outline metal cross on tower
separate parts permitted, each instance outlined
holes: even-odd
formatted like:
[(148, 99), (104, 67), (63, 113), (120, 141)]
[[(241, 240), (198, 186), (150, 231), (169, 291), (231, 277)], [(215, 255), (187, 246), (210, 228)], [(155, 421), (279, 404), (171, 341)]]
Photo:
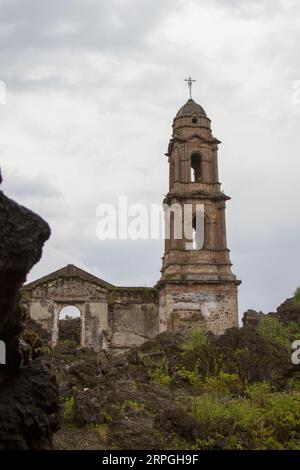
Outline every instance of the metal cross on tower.
[(192, 86), (193, 82), (197, 81), (195, 80), (190, 77), (188, 79), (184, 79), (184, 81), (188, 82), (189, 91), (190, 99), (192, 98), (191, 92), (192, 88)]

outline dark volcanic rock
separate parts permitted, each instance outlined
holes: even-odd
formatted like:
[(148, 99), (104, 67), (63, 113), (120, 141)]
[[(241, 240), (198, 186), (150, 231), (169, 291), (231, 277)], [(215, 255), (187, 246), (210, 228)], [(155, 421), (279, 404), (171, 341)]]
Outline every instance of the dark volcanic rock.
[(21, 369), (18, 375), (15, 377), (10, 376), (1, 387), (0, 398), (0, 414), (1, 418), (0, 427), (0, 450), (10, 450), (19, 449), (23, 450), (34, 449), (34, 450), (51, 448), (52, 436), (54, 432), (58, 430), (58, 393), (54, 375), (52, 374), (48, 365), (40, 359), (35, 359), (27, 366)]
[(247, 326), (256, 327), (258, 326), (260, 320), (264, 317), (264, 313), (255, 311), (255, 310), (250, 309), (245, 312), (244, 312), (242, 320), (243, 324), (243, 326)]
[(197, 421), (183, 409), (178, 407), (172, 407), (164, 410), (157, 417), (155, 421), (158, 430), (162, 431), (167, 432), (171, 434), (176, 430), (177, 434), (184, 439), (188, 441), (192, 441), (198, 438), (203, 438), (204, 433)]
[(20, 295), (19, 291), (26, 278), (27, 273), (40, 259), (44, 242), (49, 238), (50, 230), (47, 224), (37, 215), (8, 198), (0, 190), (0, 339), (5, 341), (7, 349), (7, 362), (6, 371), (10, 370), (15, 371), (19, 366), (22, 361), (22, 355), (20, 351), (18, 337), (22, 328), (22, 315), (19, 303)]
[(0, 366), (0, 449), (34, 449), (47, 448), (51, 446), (52, 433), (57, 429), (58, 414), (58, 397), (57, 386), (52, 374), (46, 364), (37, 359), (30, 362), (29, 346), (19, 337), (23, 327), (22, 320), (22, 313), (20, 305), (20, 288), (26, 279), (26, 275), (35, 263), (40, 259), (44, 242), (49, 238), (50, 230), (47, 224), (37, 215), (8, 198), (0, 191), (0, 339), (6, 343), (6, 356), (7, 364)]
[(260, 335), (258, 331), (248, 326), (241, 328), (232, 328), (226, 331), (217, 341), (216, 346), (223, 359), (223, 367), (230, 373), (234, 373), (238, 371), (239, 376), (244, 380), (251, 382), (256, 382), (266, 380), (278, 386), (284, 384), (292, 366), (289, 354), (285, 347), (273, 342), (273, 341)]
[(285, 324), (287, 324), (291, 322), (294, 322), (300, 324), (300, 303), (296, 302), (294, 298), (291, 298), (287, 299), (278, 307), (277, 312), (279, 316), (280, 321)]

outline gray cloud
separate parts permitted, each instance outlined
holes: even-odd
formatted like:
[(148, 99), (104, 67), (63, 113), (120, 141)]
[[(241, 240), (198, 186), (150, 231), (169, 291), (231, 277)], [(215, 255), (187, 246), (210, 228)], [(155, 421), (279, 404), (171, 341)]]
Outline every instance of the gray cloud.
[(7, 83), (7, 106), (0, 106), (0, 138), (1, 164), (5, 178), (4, 189), (13, 197), (44, 216), (52, 227), (52, 236), (45, 249), (44, 257), (30, 275), (30, 280), (72, 262), (116, 284), (151, 285), (158, 279), (163, 247), (161, 242), (100, 242), (96, 237), (96, 208), (100, 202), (114, 202), (119, 194), (128, 195), (131, 202), (159, 202), (167, 191), (168, 168), (165, 153), (171, 132), (172, 119), (187, 96), (183, 79), (190, 74), (195, 75), (194, 98), (203, 105), (212, 121), (213, 133), (224, 142), (220, 147), (220, 176), (224, 189), (232, 198), (228, 205), (228, 236), (235, 271), (243, 281), (240, 291), (240, 311), (250, 307), (272, 311), (299, 283), (298, 240), (300, 225), (297, 215), (299, 161), (297, 152), (300, 138), (298, 131), (300, 107), (291, 102), (292, 82), (300, 78), (298, 15), (298, 3), (292, 0), (255, 1), (217, 0), (203, 2), (115, 0), (110, 2), (74, 0), (66, 1), (0, 0), (0, 78)]

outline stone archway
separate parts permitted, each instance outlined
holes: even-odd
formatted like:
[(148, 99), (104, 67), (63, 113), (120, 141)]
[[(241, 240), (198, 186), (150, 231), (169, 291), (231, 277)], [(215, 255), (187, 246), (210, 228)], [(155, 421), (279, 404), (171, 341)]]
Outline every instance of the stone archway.
[(52, 347), (56, 346), (59, 340), (59, 325), (60, 317), (62, 310), (66, 308), (71, 306), (76, 308), (80, 313), (80, 339), (79, 344), (82, 348), (86, 345), (85, 324), (85, 318), (86, 306), (87, 302), (81, 302), (75, 301), (70, 298), (70, 300), (60, 301), (53, 301), (53, 319), (51, 335), (51, 343)]
[(70, 305), (62, 307), (59, 313), (58, 326), (58, 342), (71, 341), (79, 346), (81, 345), (82, 331), (82, 315), (80, 309), (74, 306)]
[(27, 305), (30, 316), (50, 333), (52, 347), (57, 344), (59, 336), (59, 316), (62, 309), (70, 305), (76, 307), (80, 312), (81, 321), (80, 324), (80, 346), (91, 348), (98, 351), (106, 347), (105, 337), (108, 330), (108, 315), (107, 292), (110, 284), (72, 265), (69, 265), (64, 268), (29, 284), (26, 287)]

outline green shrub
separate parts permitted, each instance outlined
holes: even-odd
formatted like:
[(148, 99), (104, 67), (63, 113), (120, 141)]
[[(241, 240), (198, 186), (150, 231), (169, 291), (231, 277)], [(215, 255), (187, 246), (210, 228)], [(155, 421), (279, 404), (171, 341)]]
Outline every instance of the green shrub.
[(198, 367), (196, 362), (194, 370), (190, 370), (186, 369), (183, 365), (179, 366), (176, 370), (176, 376), (182, 379), (190, 384), (194, 386), (198, 386), (202, 383), (200, 377)]
[(74, 415), (74, 407), (75, 401), (73, 396), (66, 398), (64, 406), (64, 418), (68, 420), (72, 420)]
[(289, 322), (287, 326), (288, 333), (290, 337), (291, 341), (292, 340), (300, 339), (300, 324), (299, 324), (295, 322)]
[(274, 430), (274, 434), (282, 443), (286, 443), (290, 439), (299, 436), (300, 426), (300, 393), (277, 393), (270, 396), (268, 400), (268, 404), (266, 408), (265, 417), (266, 423), (272, 426)]
[(246, 388), (245, 393), (247, 397), (249, 397), (252, 402), (259, 407), (264, 407), (267, 405), (267, 401), (274, 388), (269, 382), (265, 381), (261, 382), (259, 382), (251, 384), (249, 384)]
[(205, 433), (201, 440), (197, 440), (194, 448), (203, 449), (207, 448), (214, 449), (220, 448), (225, 449), (300, 449), (300, 393), (272, 393), (272, 386), (266, 382), (261, 384), (253, 384), (247, 387), (247, 394), (251, 399), (229, 399), (225, 397), (221, 398), (207, 393), (194, 399), (192, 413)]
[(300, 394), (300, 372), (295, 372), (297, 373), (294, 373), (293, 377), (292, 377), (287, 381), (286, 388), (287, 391), (295, 392), (299, 392)]
[(145, 410), (145, 405), (142, 403), (132, 400), (127, 400), (123, 403), (122, 407), (122, 411), (127, 411), (125, 410), (131, 409), (135, 411), (140, 411)]
[(173, 381), (173, 377), (166, 373), (164, 369), (158, 368), (148, 371), (148, 375), (150, 380), (150, 383), (159, 385), (164, 386), (170, 385)]
[(193, 330), (189, 335), (187, 340), (183, 344), (183, 349), (189, 351), (194, 350), (207, 344), (207, 338), (204, 331), (202, 330)]
[(242, 394), (244, 386), (241, 380), (237, 374), (232, 374), (221, 372), (216, 376), (211, 376), (207, 377), (203, 385), (202, 386), (202, 390), (206, 393), (218, 396), (238, 396)]
[(288, 329), (281, 323), (280, 323), (278, 319), (270, 317), (264, 317), (259, 323), (258, 330), (261, 335), (275, 342), (276, 343), (289, 349), (290, 347), (290, 342), (289, 338)]
[(296, 303), (300, 303), (300, 286), (298, 287), (297, 288), (294, 293), (294, 302)]
[(167, 386), (168, 385), (173, 381), (173, 377), (169, 374), (168, 369), (168, 362), (166, 357), (164, 357), (161, 361), (159, 365), (155, 368), (148, 370), (148, 376), (150, 380), (150, 383), (159, 385), (163, 386)]

